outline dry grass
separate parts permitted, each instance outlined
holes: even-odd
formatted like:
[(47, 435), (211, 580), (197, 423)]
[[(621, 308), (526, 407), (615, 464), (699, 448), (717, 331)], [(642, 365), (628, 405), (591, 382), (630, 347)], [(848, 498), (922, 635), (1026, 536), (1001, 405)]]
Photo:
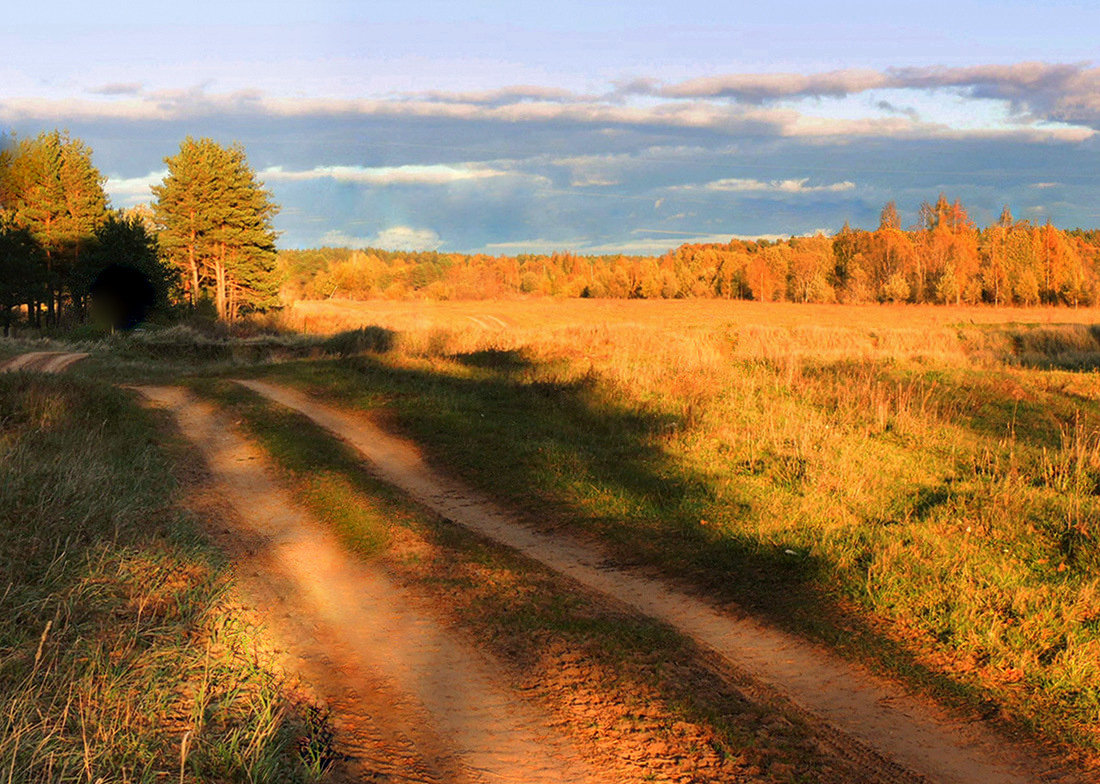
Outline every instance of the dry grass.
[(0, 779), (10, 782), (267, 781), (311, 781), (321, 774), (316, 760), (301, 759), (294, 744), (312, 730), (296, 721), (286, 682), (259, 627), (230, 599), (227, 569), (199, 536), (194, 522), (180, 507), (165, 455), (154, 444), (153, 424), (122, 391), (77, 379), (16, 374), (0, 376), (0, 603)]
[(512, 328), (551, 327), (599, 323), (659, 324), (678, 330), (747, 324), (789, 328), (804, 327), (852, 327), (872, 329), (904, 328), (921, 330), (965, 325), (1026, 324), (1090, 324), (1100, 322), (1100, 308), (998, 308), (983, 306), (886, 305), (850, 305), (767, 303), (739, 300), (618, 300), (549, 299), (454, 301), (360, 301), (356, 300), (296, 301), (283, 314), (284, 323), (303, 331), (325, 334), (375, 324), (401, 331), (431, 327), (455, 328), (478, 325), (499, 326), (493, 319), (501, 319)]
[[(1100, 381), (1094, 374), (1051, 369), (1100, 367), (1095, 311), (919, 307), (762, 305), (742, 302), (514, 301), (463, 303), (298, 303), (287, 318), (322, 332), (373, 324), (395, 332), (386, 351), (334, 365), (282, 369), (317, 391), (394, 409), (399, 421), (452, 466), (488, 491), (598, 533), (639, 557), (705, 580), (710, 589), (761, 607), (778, 619), (935, 684), (939, 691), (1085, 749), (1100, 749)], [(824, 607), (853, 608), (858, 628), (829, 626)]]
[(860, 359), (920, 359), (972, 363), (1006, 362), (1034, 364), (1050, 361), (1061, 366), (1077, 367), (1100, 359), (1100, 344), (1090, 325), (1100, 324), (1100, 309), (1011, 308), (891, 305), (831, 305), (709, 300), (553, 300), (453, 302), (331, 301), (294, 303), (280, 316), (284, 327), (324, 336), (375, 325), (423, 343), (434, 340), (436, 350), (444, 339), (453, 350), (463, 349), (456, 341), (464, 340), (466, 346), (515, 346), (539, 342), (544, 334), (572, 329), (655, 329), (666, 335), (720, 337), (731, 344), (735, 358), (786, 361), (793, 357), (817, 360)]

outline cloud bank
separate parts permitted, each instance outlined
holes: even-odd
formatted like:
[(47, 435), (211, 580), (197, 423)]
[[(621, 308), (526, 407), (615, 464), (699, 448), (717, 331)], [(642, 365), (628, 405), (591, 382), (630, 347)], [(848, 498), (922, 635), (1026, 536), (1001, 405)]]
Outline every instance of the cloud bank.
[(953, 91), (966, 100), (1004, 102), (1017, 121), (1029, 126), (1041, 122), (1073, 123), (1092, 130), (1100, 126), (1100, 68), (1079, 64), (1028, 62), (1014, 64), (958, 67), (900, 67), (881, 70), (853, 69), (810, 74), (786, 73), (738, 73), (708, 76), (667, 84), (652, 78), (639, 78), (616, 84), (603, 93), (582, 94), (559, 88), (525, 85), (470, 92), (430, 91), (375, 98), (292, 98), (268, 96), (254, 89), (212, 94), (203, 84), (185, 89), (145, 90), (139, 83), (101, 85), (87, 90), (96, 98), (44, 99), (14, 96), (0, 102), (0, 118), (11, 123), (33, 117), (112, 118), (159, 121), (216, 116), (307, 117), (311, 116), (428, 118), (491, 122), (662, 126), (718, 129), (733, 133), (759, 131), (785, 134), (888, 135), (904, 133), (935, 136), (951, 129), (920, 121), (911, 111), (897, 112), (887, 100), (877, 102), (885, 117), (876, 122), (808, 122), (813, 106), (791, 107), (791, 102), (847, 98), (876, 91)]
[(919, 204), (943, 191), (965, 203), (979, 223), (992, 221), (1006, 202), (1019, 214), (1049, 217), (1061, 226), (1100, 226), (1100, 136), (1100, 69), (1085, 63), (1027, 63), (838, 70), (815, 73), (725, 73), (667, 82), (642, 74), (582, 92), (529, 83), (486, 90), (428, 90), (348, 98), (275, 96), (251, 89), (216, 92), (208, 83), (173, 89), (126, 82), (97, 82), (64, 99), (0, 94), (0, 125), (28, 135), (49, 127), (67, 127), (92, 147), (114, 206), (130, 206), (149, 199), (149, 187), (164, 178), (164, 162), (186, 134), (245, 144), (249, 160), (283, 209), (275, 220), (285, 247), (327, 244), (493, 252), (555, 249), (656, 252), (692, 238), (802, 234), (843, 224), (874, 226), (883, 203), (896, 200), (905, 220), (915, 220)]

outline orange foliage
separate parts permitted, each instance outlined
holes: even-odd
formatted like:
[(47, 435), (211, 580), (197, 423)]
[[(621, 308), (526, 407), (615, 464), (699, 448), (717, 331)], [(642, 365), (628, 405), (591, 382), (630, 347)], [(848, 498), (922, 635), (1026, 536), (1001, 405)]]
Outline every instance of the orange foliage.
[(942, 193), (934, 204), (923, 203), (917, 227), (904, 230), (892, 201), (883, 209), (879, 227), (875, 231), (854, 230), (846, 224), (835, 236), (797, 237), (781, 242), (732, 240), (728, 243), (685, 244), (659, 257), (590, 256), (562, 253), (501, 257), (431, 252), (355, 251), (333, 248), (281, 252), (285, 300), (320, 299), (335, 295), (352, 299), (492, 299), (535, 296), (628, 299), (710, 298), (829, 303), (887, 302), (1014, 305), (1061, 304), (1077, 307), (1100, 303), (1100, 231), (1062, 231), (1049, 224), (1038, 226), (1014, 220), (1006, 207), (996, 224), (979, 231), (960, 202), (950, 202)]

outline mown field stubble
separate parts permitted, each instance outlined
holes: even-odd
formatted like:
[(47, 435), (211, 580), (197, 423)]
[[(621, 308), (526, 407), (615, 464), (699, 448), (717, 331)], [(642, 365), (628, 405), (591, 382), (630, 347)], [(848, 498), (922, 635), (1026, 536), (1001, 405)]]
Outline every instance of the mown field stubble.
[(368, 327), (338, 340), (344, 359), (279, 364), (264, 373), (332, 400), (383, 411), (393, 424), (419, 440), (439, 464), (546, 525), (601, 539), (624, 560), (688, 580), (701, 589), (905, 678), (961, 710), (1040, 736), (1095, 760), (1100, 747), (1100, 550), (1100, 387), (1091, 368), (1100, 367), (1096, 311), (808, 306), (710, 302), (576, 302), (300, 303), (287, 314), (287, 323), (322, 333)]

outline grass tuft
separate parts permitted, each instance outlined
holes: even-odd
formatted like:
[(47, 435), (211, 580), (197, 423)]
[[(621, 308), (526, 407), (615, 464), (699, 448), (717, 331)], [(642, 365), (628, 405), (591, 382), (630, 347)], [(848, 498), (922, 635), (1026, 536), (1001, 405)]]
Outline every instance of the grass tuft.
[(200, 536), (193, 520), (180, 509), (168, 460), (158, 447), (155, 423), (122, 391), (70, 377), (0, 376), (0, 609), (0, 769), (10, 782), (143, 781), (314, 781), (319, 779), (294, 746), (307, 729), (298, 719), (291, 691), (259, 629), (232, 600), (225, 566)]

